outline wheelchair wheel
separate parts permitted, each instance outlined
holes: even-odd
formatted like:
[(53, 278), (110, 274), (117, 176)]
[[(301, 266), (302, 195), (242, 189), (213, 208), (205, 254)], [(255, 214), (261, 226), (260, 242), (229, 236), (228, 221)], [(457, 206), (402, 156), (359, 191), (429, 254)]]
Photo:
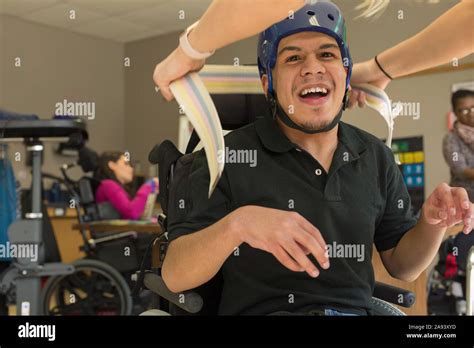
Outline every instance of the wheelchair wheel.
[(100, 261), (88, 259), (83, 259), (73, 262), (75, 273), (68, 275), (55, 276), (48, 279), (43, 289), (42, 303), (42, 307), (44, 315), (91, 315), (95, 316), (118, 315), (130, 315), (132, 308), (132, 300), (129, 287), (124, 279), (119, 272), (106, 263)]

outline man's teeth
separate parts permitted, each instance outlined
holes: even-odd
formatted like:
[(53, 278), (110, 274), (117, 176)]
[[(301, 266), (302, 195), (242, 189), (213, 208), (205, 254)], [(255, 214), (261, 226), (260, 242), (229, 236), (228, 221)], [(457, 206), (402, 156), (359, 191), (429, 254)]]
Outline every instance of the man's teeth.
[(299, 94), (302, 96), (304, 96), (310, 93), (321, 93), (326, 94), (328, 93), (326, 88), (322, 87), (314, 87), (316, 88), (311, 88), (305, 89)]

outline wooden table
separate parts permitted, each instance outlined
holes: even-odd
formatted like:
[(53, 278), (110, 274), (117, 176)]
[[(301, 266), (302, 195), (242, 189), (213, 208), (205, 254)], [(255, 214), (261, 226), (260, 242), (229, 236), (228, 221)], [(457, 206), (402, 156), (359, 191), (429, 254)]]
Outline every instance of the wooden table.
[(71, 208), (65, 209), (60, 209), (52, 207), (48, 207), (47, 210), (53, 229), (61, 257), (62, 262), (69, 263), (81, 258), (85, 257), (85, 253), (79, 249), (83, 244), (82, 236), (75, 230), (71, 227), (78, 221), (76, 210)]
[(77, 223), (73, 225), (73, 229), (80, 230), (81, 226), (87, 230), (97, 232), (123, 232), (134, 231), (138, 233), (155, 233), (159, 234), (163, 232), (160, 225), (156, 223), (138, 223), (132, 220), (124, 220), (123, 219), (124, 223), (117, 224), (106, 220), (104, 221), (100, 221), (89, 223), (85, 223), (81, 224)]

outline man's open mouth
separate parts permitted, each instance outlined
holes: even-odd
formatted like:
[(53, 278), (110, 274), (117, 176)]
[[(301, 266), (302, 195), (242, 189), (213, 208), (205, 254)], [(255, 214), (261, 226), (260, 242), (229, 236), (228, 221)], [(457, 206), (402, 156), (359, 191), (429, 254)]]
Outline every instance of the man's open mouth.
[(316, 105), (324, 103), (328, 98), (328, 97), (331, 92), (329, 88), (321, 86), (314, 86), (316, 87), (311, 87), (305, 88), (300, 91), (298, 96), (302, 102), (312, 105)]

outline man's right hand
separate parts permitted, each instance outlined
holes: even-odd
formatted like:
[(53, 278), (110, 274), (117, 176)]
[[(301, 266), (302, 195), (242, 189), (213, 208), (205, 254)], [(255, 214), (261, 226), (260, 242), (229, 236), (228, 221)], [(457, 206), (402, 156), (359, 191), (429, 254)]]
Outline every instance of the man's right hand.
[(326, 252), (326, 244), (319, 230), (298, 213), (270, 208), (249, 205), (239, 208), (232, 213), (232, 219), (234, 228), (241, 242), (244, 242), (255, 248), (261, 249), (274, 255), (280, 263), (292, 271), (299, 272), (305, 271), (312, 277), (317, 277), (319, 273), (318, 269), (307, 256), (311, 253), (323, 269), (329, 268), (329, 259)]

